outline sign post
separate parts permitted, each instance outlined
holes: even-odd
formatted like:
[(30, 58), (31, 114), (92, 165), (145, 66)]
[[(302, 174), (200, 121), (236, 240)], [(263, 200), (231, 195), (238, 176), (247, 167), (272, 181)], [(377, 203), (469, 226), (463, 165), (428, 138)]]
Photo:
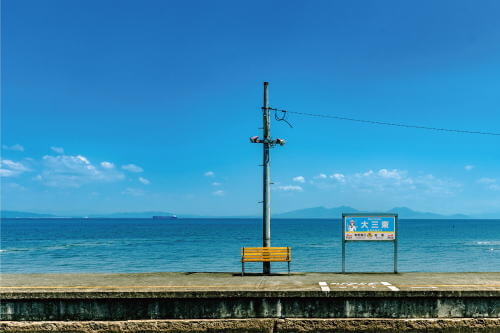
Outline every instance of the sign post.
[(393, 242), (394, 248), (394, 273), (397, 273), (397, 247), (398, 225), (398, 214), (375, 213), (344, 214), (342, 216), (342, 273), (345, 273), (345, 242), (368, 241), (386, 241)]

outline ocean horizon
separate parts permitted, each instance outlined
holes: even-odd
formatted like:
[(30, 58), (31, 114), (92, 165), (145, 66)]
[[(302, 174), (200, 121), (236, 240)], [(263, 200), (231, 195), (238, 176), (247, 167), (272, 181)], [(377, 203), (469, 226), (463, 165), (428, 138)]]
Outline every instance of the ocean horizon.
[[(157, 220), (141, 218), (5, 218), (1, 220), (0, 260), (2, 273), (70, 273), (188, 272), (237, 272), (241, 270), (240, 253), (241, 247), (262, 246), (262, 220), (258, 218), (183, 218), (168, 220)], [(398, 246), (398, 272), (484, 272), (500, 270), (500, 220), (454, 219), (425, 220), (401, 219), (399, 223)], [(271, 220), (271, 246), (290, 246), (292, 250), (292, 272), (339, 272), (341, 268), (341, 219), (290, 219), (276, 218)], [(351, 242), (346, 244), (346, 272), (391, 272), (393, 267), (393, 242)], [(247, 272), (261, 272), (262, 263), (247, 264), (245, 268)], [(272, 263), (273, 272), (286, 272), (286, 263)]]

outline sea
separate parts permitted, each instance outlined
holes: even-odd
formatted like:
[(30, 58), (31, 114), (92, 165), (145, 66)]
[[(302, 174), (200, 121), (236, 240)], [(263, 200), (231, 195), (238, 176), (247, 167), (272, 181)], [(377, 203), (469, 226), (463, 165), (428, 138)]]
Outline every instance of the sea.
[[(241, 268), (241, 247), (262, 246), (262, 219), (234, 219), (230, 218), (157, 220), (149, 219), (45, 219), (1, 219), (0, 224), (1, 239), (0, 248), (0, 272), (5, 273), (158, 272), (239, 272)], [(500, 272), (500, 220), (444, 220), (423, 220), (401, 219), (399, 223), (398, 244), (398, 271), (406, 272)], [(288, 246), (292, 248), (291, 271), (296, 272), (341, 272), (342, 254), (341, 219), (271, 219), (271, 246)], [(348, 242), (346, 246), (346, 272), (392, 272), (394, 260), (394, 242)], [(262, 270), (262, 263), (248, 263), (245, 267), (247, 272), (258, 272)], [(283, 272), (287, 270), (286, 263), (272, 263), (272, 272)]]

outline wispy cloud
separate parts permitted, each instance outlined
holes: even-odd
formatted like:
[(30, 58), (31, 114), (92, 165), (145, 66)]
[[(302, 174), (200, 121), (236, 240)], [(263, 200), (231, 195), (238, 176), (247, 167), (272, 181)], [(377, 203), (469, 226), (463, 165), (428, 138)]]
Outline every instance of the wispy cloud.
[(15, 162), (11, 160), (3, 159), (1, 160), (0, 161), (0, 176), (3, 177), (12, 177), (17, 176), (25, 172), (30, 171), (30, 169), (26, 166), (20, 162)]
[(486, 186), (488, 189), (496, 191), (500, 191), (500, 179), (483, 177), (485, 178), (480, 178), (477, 182)]
[(301, 186), (295, 185), (285, 185), (281, 186), (277, 186), (276, 189), (282, 191), (290, 192), (291, 191), (295, 192), (299, 192), (303, 191), (303, 188)]
[(483, 178), (479, 178), (477, 182), (481, 184), (489, 184), (496, 183), (497, 181), (497, 179), (493, 178), (489, 178), (485, 177)]
[(101, 166), (106, 169), (111, 169), (115, 168), (115, 165), (113, 163), (105, 161), (104, 161), (100, 163)]
[(141, 189), (136, 188), (132, 188), (128, 187), (124, 191), (120, 192), (125, 195), (134, 196), (134, 197), (143, 196), (145, 193), (145, 191)]
[(64, 154), (64, 149), (61, 147), (57, 147), (53, 146), (49, 148), (52, 148), (50, 149), (59, 154)]
[(136, 173), (140, 173), (144, 171), (143, 168), (134, 164), (127, 164), (122, 166), (122, 169), (132, 172)]
[(217, 196), (224, 196), (225, 194), (226, 193), (222, 190), (217, 190), (211, 193), (214, 195)]
[(58, 187), (79, 187), (85, 184), (93, 182), (112, 182), (121, 180), (125, 178), (122, 173), (111, 168), (93, 165), (84, 155), (61, 155), (55, 156), (47, 155), (42, 158), (43, 169), (35, 178), (47, 186)]
[(313, 183), (317, 186), (325, 189), (330, 187), (366, 192), (388, 192), (393, 193), (397, 192), (430, 194), (435, 195), (453, 195), (461, 189), (462, 185), (454, 180), (439, 178), (431, 174), (414, 176), (410, 176), (407, 171), (396, 169), (390, 169), (384, 168), (377, 171), (370, 170), (352, 174), (333, 173), (326, 179), (322, 178)]
[(465, 165), (464, 168), (466, 171), (469, 171), (475, 168), (475, 166), (473, 165)]
[(296, 176), (298, 177), (294, 177), (292, 180), (295, 182), (301, 183), (305, 183), (305, 178), (302, 176)]
[(216, 174), (212, 171), (208, 171), (204, 173), (204, 176), (209, 177), (214, 177), (215, 175)]
[(2, 145), (2, 149), (14, 151), (24, 151), (24, 147), (21, 145), (19, 144), (15, 144), (11, 146), (6, 145)]
[(3, 185), (11, 189), (19, 191), (26, 191), (27, 189), (23, 186), (19, 184), (15, 183), (8, 183)]
[(326, 179), (328, 178), (326, 174), (320, 173), (320, 174), (313, 177), (315, 179)]
[(343, 174), (339, 173), (335, 173), (331, 175), (330, 174), (329, 178), (334, 179), (339, 182), (345, 182), (345, 176)]
[(215, 186), (221, 186), (222, 184), (218, 182), (214, 182), (210, 185)]
[(141, 177), (138, 178), (138, 179), (141, 183), (146, 185), (150, 184), (150, 181), (148, 179)]

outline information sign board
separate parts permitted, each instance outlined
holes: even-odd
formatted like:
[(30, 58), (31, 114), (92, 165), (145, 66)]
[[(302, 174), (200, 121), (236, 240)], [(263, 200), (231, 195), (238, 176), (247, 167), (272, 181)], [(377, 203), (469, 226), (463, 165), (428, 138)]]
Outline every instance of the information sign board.
[(393, 242), (394, 246), (394, 273), (397, 273), (397, 238), (398, 218), (398, 214), (376, 213), (354, 213), (352, 214), (342, 214), (342, 272), (345, 272), (345, 243), (353, 241), (386, 241)]
[(396, 224), (395, 220), (395, 216), (349, 216), (344, 218), (344, 234), (345, 240), (352, 241), (360, 240), (381, 241), (393, 241), (396, 236), (396, 232), (395, 228)]

